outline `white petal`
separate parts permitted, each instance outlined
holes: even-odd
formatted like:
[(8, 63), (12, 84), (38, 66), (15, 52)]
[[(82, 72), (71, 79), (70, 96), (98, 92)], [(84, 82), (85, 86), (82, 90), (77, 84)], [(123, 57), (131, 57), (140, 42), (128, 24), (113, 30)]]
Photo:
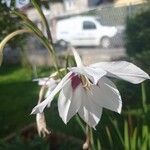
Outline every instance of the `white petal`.
[(76, 114), (81, 104), (81, 101), (83, 89), (80, 84), (79, 86), (78, 84), (78, 86), (74, 91), (71, 86), (71, 82), (68, 82), (63, 88), (60, 93), (58, 100), (58, 108), (60, 117), (61, 117), (65, 124)]
[(84, 69), (87, 74), (87, 76), (90, 80), (92, 77), (92, 80), (91, 81), (96, 85), (100, 78), (104, 76), (104, 74), (105, 76), (107, 72), (99, 68), (94, 69), (96, 68), (86, 67)]
[(79, 55), (79, 54), (75, 48), (71, 47), (72, 52), (73, 52), (76, 63), (78, 67), (82, 67), (83, 65), (82, 61)]
[(102, 113), (102, 107), (101, 107), (93, 102), (89, 96), (88, 92), (90, 91), (86, 91), (83, 93), (82, 100), (82, 104), (78, 112), (81, 118), (91, 127), (95, 128), (95, 127), (98, 123), (100, 120)]
[(113, 82), (112, 82), (108, 79), (105, 77), (103, 77), (99, 80), (98, 85), (98, 86), (93, 85), (92, 87), (91, 94), (89, 91), (89, 96), (93, 101), (94, 102), (98, 105), (105, 108), (109, 109), (116, 112), (121, 113), (122, 106), (122, 102), (120, 94)]
[(34, 81), (38, 81), (38, 85), (43, 86), (43, 85), (50, 86), (56, 83), (56, 80), (52, 79), (54, 78), (47, 77), (43, 77), (45, 78), (39, 78), (31, 80)]
[(48, 103), (52, 103), (50, 102), (54, 99), (52, 98), (48, 100), (48, 99), (45, 100), (39, 104), (35, 106), (32, 110), (31, 114), (33, 114), (42, 113), (44, 109)]
[(108, 76), (117, 78), (125, 80), (132, 83), (137, 84), (145, 80), (146, 79), (150, 79), (149, 75), (142, 70), (138, 67), (131, 63), (124, 61), (118, 61), (114, 62), (102, 62), (90, 65), (90, 66), (95, 68), (99, 67), (108, 72)]
[(41, 103), (34, 107), (31, 113), (32, 114), (40, 113), (43, 112), (44, 108), (49, 104), (50, 104), (54, 97), (62, 88), (70, 79), (71, 78), (69, 78), (72, 73), (73, 72), (69, 72), (59, 83), (56, 87), (50, 94), (51, 95), (48, 95), (46, 99)]
[(80, 74), (86, 75), (86, 73), (84, 69), (86, 67), (72, 67), (67, 69), (69, 69), (69, 70), (75, 73)]
[(56, 88), (57, 84), (56, 82), (52, 84), (49, 84), (49, 86), (47, 91), (45, 95), (45, 98), (49, 97), (47, 96), (50, 95), (52, 91)]
[(73, 67), (68, 69), (71, 71), (82, 75), (84, 75), (90, 79), (94, 84), (97, 84), (98, 80), (103, 76), (106, 75), (106, 71), (103, 70), (99, 68), (98, 69), (96, 68), (97, 69), (90, 67), (79, 67), (81, 68), (77, 67)]

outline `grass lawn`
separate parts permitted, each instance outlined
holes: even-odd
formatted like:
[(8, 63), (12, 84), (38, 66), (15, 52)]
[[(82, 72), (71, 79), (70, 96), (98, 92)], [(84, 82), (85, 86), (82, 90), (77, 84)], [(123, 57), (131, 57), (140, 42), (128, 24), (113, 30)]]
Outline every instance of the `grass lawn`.
[(32, 109), (36, 102), (38, 94), (38, 90), (39, 88), (36, 83), (31, 82), (32, 77), (32, 73), (30, 69), (24, 68), (17, 66), (2, 66), (0, 69), (0, 119), (1, 126), (0, 131), (0, 137), (3, 137), (10, 133), (15, 131), (22, 127), (31, 122), (33, 122), (34, 118), (35, 117), (29, 115)]

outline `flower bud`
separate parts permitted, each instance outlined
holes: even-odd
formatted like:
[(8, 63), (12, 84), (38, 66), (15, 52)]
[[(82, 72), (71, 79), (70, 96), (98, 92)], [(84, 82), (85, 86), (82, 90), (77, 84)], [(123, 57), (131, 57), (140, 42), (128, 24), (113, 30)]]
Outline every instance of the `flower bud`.
[(37, 128), (39, 136), (45, 137), (46, 135), (50, 134), (50, 133), (46, 127), (46, 123), (44, 113), (38, 113), (36, 116), (36, 120)]

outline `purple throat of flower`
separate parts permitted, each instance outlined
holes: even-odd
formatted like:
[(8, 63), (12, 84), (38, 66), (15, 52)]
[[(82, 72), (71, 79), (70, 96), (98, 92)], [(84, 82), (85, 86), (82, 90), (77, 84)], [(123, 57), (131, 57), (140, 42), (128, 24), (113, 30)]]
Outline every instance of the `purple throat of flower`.
[(73, 73), (72, 73), (69, 78), (71, 79), (71, 85), (73, 90), (74, 90), (81, 84), (81, 80), (77, 74)]
[(75, 90), (81, 83), (83, 87), (83, 88), (87, 90), (91, 90), (92, 89), (91, 86), (93, 84), (86, 76), (82, 75), (80, 75), (80, 76), (74, 73), (72, 73), (69, 78), (71, 79), (71, 85), (73, 90)]

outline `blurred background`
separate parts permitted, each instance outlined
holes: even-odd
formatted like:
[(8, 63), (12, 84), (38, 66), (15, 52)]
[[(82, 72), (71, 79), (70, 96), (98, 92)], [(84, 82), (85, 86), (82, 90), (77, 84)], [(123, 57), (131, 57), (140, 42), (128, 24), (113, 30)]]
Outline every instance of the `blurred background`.
[[(68, 47), (70, 44), (77, 48), (83, 60), (86, 65), (97, 62), (104, 61), (126, 60), (131, 62), (142, 68), (145, 71), (150, 74), (150, 2), (146, 0), (61, 0), (46, 0), (38, 2), (44, 13), (48, 21), (52, 35), (53, 43), (59, 59), (59, 63), (62, 68), (65, 64), (66, 54), (70, 53)], [(24, 34), (14, 38), (5, 46), (3, 63), (0, 69), (0, 143), (0, 149), (5, 150), (32, 149), (44, 150), (48, 149), (57, 150), (63, 150), (68, 149), (75, 150), (82, 149), (82, 145), (85, 140), (84, 134), (77, 123), (75, 117), (71, 120), (67, 126), (62, 121), (58, 115), (57, 106), (57, 102), (54, 101), (51, 108), (46, 110), (46, 118), (48, 122), (48, 126), (52, 134), (44, 139), (38, 137), (35, 122), (35, 116), (30, 114), (32, 108), (36, 105), (38, 98), (38, 93), (40, 88), (36, 82), (32, 82), (33, 79), (47, 76), (54, 71), (53, 63), (48, 51), (44, 47), (34, 35)], [(122, 96), (123, 102), (123, 110), (121, 116), (108, 110), (104, 110), (101, 121), (94, 132), (94, 141), (96, 150), (105, 149), (103, 150), (112, 149), (139, 149), (146, 150), (150, 149), (150, 86), (150, 82), (146, 81), (140, 85), (133, 85), (127, 82), (114, 80)], [(10, 10), (5, 3), (0, 3), (0, 42), (7, 35), (17, 29), (22, 28), (22, 23), (21, 19), (10, 13)], [(19, 6), (22, 12), (26, 14), (39, 28), (46, 36), (46, 31), (36, 11), (30, 3), (29, 3), (23, 7)], [(15, 4), (14, 1), (11, 2), (12, 8)]]

